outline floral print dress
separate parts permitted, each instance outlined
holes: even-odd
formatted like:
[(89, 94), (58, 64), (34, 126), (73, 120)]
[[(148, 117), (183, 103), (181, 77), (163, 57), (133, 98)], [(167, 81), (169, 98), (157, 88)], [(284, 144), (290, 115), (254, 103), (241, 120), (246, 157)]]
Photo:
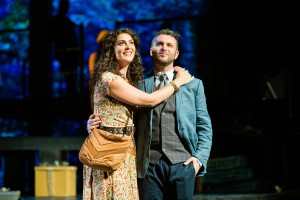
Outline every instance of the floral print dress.
[[(100, 170), (93, 169), (85, 165), (83, 167), (83, 200), (135, 200), (139, 199), (138, 195), (136, 165), (136, 153), (134, 141), (133, 140), (124, 162), (119, 169), (113, 172), (104, 172)], [(106, 71), (102, 76), (102, 81), (97, 83), (94, 93), (94, 113), (99, 114), (102, 126), (117, 127), (133, 126), (132, 112), (131, 107), (108, 96), (110, 82), (114, 80), (122, 77)]]

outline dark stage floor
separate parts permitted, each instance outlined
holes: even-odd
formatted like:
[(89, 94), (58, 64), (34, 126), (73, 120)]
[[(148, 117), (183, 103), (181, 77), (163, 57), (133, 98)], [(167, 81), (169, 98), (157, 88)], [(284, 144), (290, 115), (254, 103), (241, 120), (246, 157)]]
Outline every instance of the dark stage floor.
[[(193, 200), (299, 200), (300, 198), (300, 191), (295, 191), (295, 192), (275, 193), (252, 194), (198, 194), (194, 196)], [(27, 197), (21, 197), (20, 200), (82, 200), (81, 196), (76, 197)]]

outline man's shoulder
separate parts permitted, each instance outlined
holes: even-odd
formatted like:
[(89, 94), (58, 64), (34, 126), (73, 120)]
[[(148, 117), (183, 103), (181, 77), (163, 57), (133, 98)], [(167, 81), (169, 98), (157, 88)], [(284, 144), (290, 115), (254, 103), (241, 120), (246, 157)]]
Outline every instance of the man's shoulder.
[(189, 89), (193, 88), (195, 89), (199, 87), (203, 87), (203, 83), (201, 79), (194, 77), (194, 78), (191, 82), (186, 84), (186, 85), (183, 86), (185, 87), (181, 87), (186, 89), (191, 88)]
[(202, 80), (200, 78), (194, 77), (193, 81), (196, 82), (202, 82)]

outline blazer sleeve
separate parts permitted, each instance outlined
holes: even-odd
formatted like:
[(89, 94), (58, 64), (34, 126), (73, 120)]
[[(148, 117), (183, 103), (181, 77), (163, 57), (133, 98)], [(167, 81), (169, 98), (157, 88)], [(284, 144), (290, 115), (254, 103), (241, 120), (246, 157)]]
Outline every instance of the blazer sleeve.
[(202, 166), (201, 170), (199, 171), (198, 175), (204, 175), (206, 172), (206, 168), (207, 162), (209, 158), (212, 144), (212, 137), (213, 135), (211, 119), (208, 112), (205, 93), (204, 94), (204, 89), (203, 82), (200, 80), (196, 91), (195, 98), (196, 123), (196, 127), (197, 141), (196, 149), (193, 155), (194, 156), (201, 162)]

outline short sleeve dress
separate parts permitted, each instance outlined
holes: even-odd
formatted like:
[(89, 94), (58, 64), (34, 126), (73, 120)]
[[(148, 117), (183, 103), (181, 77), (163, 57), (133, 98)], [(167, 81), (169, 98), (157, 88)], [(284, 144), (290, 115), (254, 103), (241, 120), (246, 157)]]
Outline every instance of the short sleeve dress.
[[(134, 200), (139, 199), (138, 195), (136, 165), (136, 151), (134, 142), (132, 138), (132, 144), (124, 162), (119, 169), (113, 172), (109, 173), (99, 170), (93, 169), (85, 165), (83, 167), (83, 200), (119, 199)], [(94, 93), (94, 113), (99, 115), (101, 119), (101, 126), (118, 127), (133, 126), (132, 111), (131, 107), (109, 96), (109, 85), (113, 80), (123, 78), (110, 72), (105, 72), (102, 76), (102, 80), (97, 83)]]

